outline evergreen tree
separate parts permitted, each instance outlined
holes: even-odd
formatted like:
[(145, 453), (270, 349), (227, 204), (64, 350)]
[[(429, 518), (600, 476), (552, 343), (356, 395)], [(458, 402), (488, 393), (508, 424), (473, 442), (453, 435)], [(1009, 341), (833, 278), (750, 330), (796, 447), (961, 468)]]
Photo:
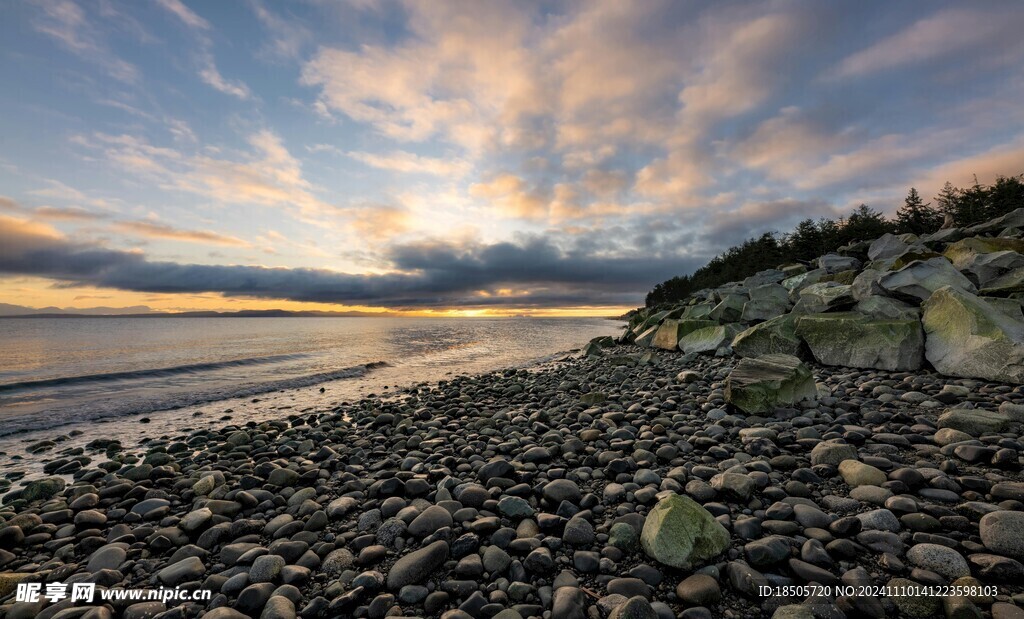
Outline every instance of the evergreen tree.
[(1009, 177), (998, 176), (996, 182), (989, 189), (986, 218), (991, 219), (999, 217), (1020, 208), (1024, 208), (1024, 183), (1021, 175)]
[(958, 214), (958, 206), (960, 198), (960, 191), (948, 181), (944, 185), (940, 193), (935, 197), (935, 201), (938, 208), (942, 213), (952, 215), (955, 222)]
[(895, 224), (897, 232), (904, 233), (908, 232), (919, 235), (936, 231), (942, 225), (943, 215), (928, 204), (924, 203), (916, 189), (912, 187), (909, 192), (902, 207), (898, 210)]

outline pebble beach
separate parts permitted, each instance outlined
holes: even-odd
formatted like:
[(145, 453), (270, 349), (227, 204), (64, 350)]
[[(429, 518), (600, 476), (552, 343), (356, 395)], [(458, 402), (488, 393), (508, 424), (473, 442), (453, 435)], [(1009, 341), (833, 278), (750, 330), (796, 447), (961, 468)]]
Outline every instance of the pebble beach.
[[(625, 618), (714, 617), (1018, 617), (1024, 610), (1024, 482), (1019, 470), (1024, 396), (1018, 386), (916, 372), (891, 372), (809, 364), (819, 397), (763, 416), (745, 414), (726, 401), (725, 383), (738, 360), (612, 344), (607, 338), (596, 353), (567, 357), (540, 367), (461, 377), (307, 414), (187, 432), (139, 445), (129, 436), (94, 440), (83, 448), (47, 450), (49, 476), (16, 486), (4, 496), (0, 514), (0, 615), (7, 617), (264, 617)], [(203, 602), (14, 602), (17, 583), (95, 583), (97, 588), (210, 590)]]

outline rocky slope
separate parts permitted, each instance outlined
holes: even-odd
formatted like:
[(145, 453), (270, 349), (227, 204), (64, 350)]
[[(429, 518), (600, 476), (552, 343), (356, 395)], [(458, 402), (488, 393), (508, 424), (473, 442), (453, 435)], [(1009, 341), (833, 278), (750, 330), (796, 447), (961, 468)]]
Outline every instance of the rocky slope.
[(712, 290), (700, 291), (676, 307), (650, 309), (636, 313), (621, 341), (667, 350), (751, 357), (774, 353), (794, 355), (826, 365), (892, 370), (916, 370), (927, 366), (947, 375), (1020, 384), (1024, 381), (1024, 317), (1021, 310), (1024, 289), (1024, 208), (968, 229), (946, 229), (923, 237), (890, 235), (842, 248), (839, 254), (820, 256), (813, 265), (788, 264)]

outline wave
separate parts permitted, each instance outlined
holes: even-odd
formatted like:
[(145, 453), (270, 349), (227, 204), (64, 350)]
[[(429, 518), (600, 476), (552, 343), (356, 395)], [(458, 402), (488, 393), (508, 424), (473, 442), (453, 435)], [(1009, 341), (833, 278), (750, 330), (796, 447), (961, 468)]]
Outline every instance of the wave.
[(51, 387), (56, 387), (87, 383), (133, 379), (167, 377), (184, 374), (194, 374), (228, 368), (283, 362), (305, 358), (306, 354), (295, 353), (260, 357), (246, 358), (226, 361), (190, 364), (160, 368), (73, 376), (34, 380), (0, 384), (0, 392)]
[(230, 386), (199, 392), (178, 393), (149, 398), (117, 396), (92, 408), (83, 409), (77, 406), (71, 408), (51, 411), (44, 415), (36, 414), (3, 418), (0, 427), (0, 437), (53, 428), (71, 424), (109, 420), (115, 418), (182, 408), (283, 390), (296, 389), (331, 381), (361, 377), (376, 369), (390, 366), (386, 361), (376, 361), (336, 370), (277, 380), (267, 381), (241, 386)]

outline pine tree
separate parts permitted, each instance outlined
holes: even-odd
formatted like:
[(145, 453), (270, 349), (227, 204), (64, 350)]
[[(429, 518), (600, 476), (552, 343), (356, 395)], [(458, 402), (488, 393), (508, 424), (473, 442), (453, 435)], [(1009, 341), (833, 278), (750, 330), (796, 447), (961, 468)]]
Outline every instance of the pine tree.
[(924, 203), (916, 189), (912, 187), (909, 191), (904, 204), (897, 212), (896, 223), (897, 231), (903, 233), (909, 232), (918, 235), (936, 231), (942, 225), (943, 215), (928, 204)]

